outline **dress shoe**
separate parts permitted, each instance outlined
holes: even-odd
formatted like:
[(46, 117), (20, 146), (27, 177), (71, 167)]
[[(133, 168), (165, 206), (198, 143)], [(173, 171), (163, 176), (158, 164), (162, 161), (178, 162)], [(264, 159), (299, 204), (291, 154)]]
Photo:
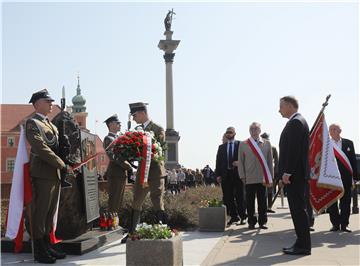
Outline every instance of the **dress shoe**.
[(268, 209), (267, 212), (270, 213), (275, 213), (275, 211), (271, 209)]
[(253, 230), (254, 228), (255, 230), (255, 226), (253, 225), (249, 225), (248, 228), (249, 229)]
[(232, 217), (227, 224), (227, 226), (229, 226), (233, 224), (234, 223), (238, 222), (240, 219), (237, 217)]
[(346, 226), (341, 226), (341, 231), (344, 232), (349, 232), (347, 233), (353, 232)]
[(285, 249), (282, 251), (286, 254), (291, 255), (311, 255), (311, 251), (310, 249), (306, 249), (295, 247), (294, 247), (290, 249)]
[(329, 230), (332, 232), (340, 231), (338, 230), (340, 229), (339, 226), (334, 226)]
[(315, 229), (311, 227), (310, 226), (309, 231), (315, 231)]
[(260, 225), (259, 228), (262, 229), (268, 229), (268, 227), (264, 225)]
[(290, 250), (294, 248), (295, 246), (295, 244), (290, 247), (285, 247), (282, 249), (283, 251), (288, 250)]

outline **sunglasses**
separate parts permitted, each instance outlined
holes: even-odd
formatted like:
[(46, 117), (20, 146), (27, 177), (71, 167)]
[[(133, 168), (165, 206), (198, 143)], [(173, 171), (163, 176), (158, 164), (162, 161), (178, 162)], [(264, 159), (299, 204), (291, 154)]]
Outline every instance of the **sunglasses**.
[(234, 132), (232, 131), (226, 131), (226, 134), (234, 134)]

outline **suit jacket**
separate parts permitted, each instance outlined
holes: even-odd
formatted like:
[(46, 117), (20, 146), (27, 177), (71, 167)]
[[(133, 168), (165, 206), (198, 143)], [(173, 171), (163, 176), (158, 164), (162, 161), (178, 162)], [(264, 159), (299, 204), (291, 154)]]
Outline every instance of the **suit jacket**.
[[(227, 175), (228, 169), (228, 156), (227, 147), (228, 143), (224, 143), (224, 144), (219, 145), (216, 157), (216, 167), (215, 172), (216, 176), (220, 176), (224, 179)], [(235, 140), (234, 143), (234, 148), (233, 161), (237, 160), (238, 157), (239, 141)], [(234, 167), (235, 173), (238, 178), (238, 171), (237, 167)]]
[[(108, 156), (110, 161), (107, 169), (105, 173), (106, 178), (113, 177), (126, 178), (127, 176), (127, 170), (131, 169), (130, 163), (126, 162), (124, 158), (115, 158), (115, 156), (111, 147), (110, 149), (106, 150), (106, 152)], [(103, 145), (104, 149), (106, 149), (117, 137), (117, 135), (113, 133), (109, 132), (107, 136), (104, 138)]]
[[(263, 183), (263, 179), (264, 175), (260, 162), (251, 149), (246, 141), (241, 141), (239, 147), (238, 157), (239, 165), (238, 169), (239, 171), (239, 175), (242, 181), (246, 184), (252, 184)], [(260, 139), (260, 143), (258, 145), (263, 154), (272, 177), (274, 176), (273, 163), (272, 147), (269, 141), (264, 139)]]
[(55, 125), (50, 122), (48, 122), (43, 118), (36, 113), (34, 116), (26, 121), (26, 137), (31, 147), (30, 154), (30, 175), (33, 177), (47, 179), (59, 179), (60, 177), (59, 169), (65, 168), (65, 164), (61, 158), (57, 155), (59, 143), (58, 140), (58, 131)]
[[(144, 130), (149, 132), (153, 132), (155, 136), (155, 139), (162, 145), (160, 146), (164, 146), (165, 142), (165, 132), (163, 128), (159, 125), (155, 123), (151, 120)], [(149, 179), (153, 177), (155, 177), (159, 178), (167, 176), (165, 165), (164, 161), (157, 162), (152, 160), (150, 165), (149, 174)]]
[[(349, 160), (352, 168), (353, 170), (353, 178), (357, 180), (357, 175), (356, 177), (357, 172), (356, 157), (353, 143), (351, 140), (342, 138), (342, 142), (341, 147), (342, 145), (342, 150)], [(341, 162), (337, 159), (337, 162), (338, 166), (343, 182), (351, 186), (352, 181), (352, 177), (350, 173)]]
[(291, 174), (290, 180), (303, 179), (303, 178), (308, 179), (310, 174), (309, 161), (308, 163), (309, 145), (309, 129), (306, 121), (301, 114), (297, 113), (293, 118), (288, 121), (280, 136), (279, 147), (280, 150), (279, 155), (279, 174), (281, 178), (284, 173)]

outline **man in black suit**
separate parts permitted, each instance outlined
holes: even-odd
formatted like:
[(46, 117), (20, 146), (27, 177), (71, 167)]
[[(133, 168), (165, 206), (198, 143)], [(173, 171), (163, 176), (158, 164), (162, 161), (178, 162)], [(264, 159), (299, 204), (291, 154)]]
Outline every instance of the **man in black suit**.
[(216, 160), (216, 168), (215, 173), (219, 184), (220, 182), (222, 187), (224, 204), (227, 206), (228, 212), (231, 217), (230, 222), (229, 220), (228, 225), (237, 222), (241, 219), (240, 224), (245, 224), (246, 215), (245, 208), (244, 199), (243, 184), (239, 177), (238, 170), (236, 165), (236, 161), (238, 156), (239, 141), (234, 140), (236, 133), (234, 127), (228, 127), (226, 131), (226, 136), (227, 142), (226, 142), (219, 146), (217, 153)]
[(293, 96), (286, 96), (280, 99), (280, 114), (284, 117), (289, 119), (281, 134), (279, 146), (280, 151), (279, 162), (279, 173), (286, 190), (290, 211), (297, 237), (295, 244), (291, 247), (282, 249), (285, 254), (296, 255), (311, 255), (311, 243), (308, 219), (305, 200), (305, 186), (308, 181), (309, 175), (309, 165), (308, 161), (309, 145), (309, 129), (306, 120), (298, 112), (298, 102)]
[(357, 179), (356, 178), (357, 169), (355, 152), (353, 143), (351, 140), (340, 137), (341, 131), (341, 127), (337, 124), (333, 124), (329, 126), (329, 132), (333, 142), (342, 151), (344, 156), (346, 156), (350, 164), (352, 169), (352, 173), (341, 160), (337, 159), (338, 168), (341, 175), (342, 181), (344, 188), (344, 194), (340, 201), (340, 214), (339, 212), (338, 203), (337, 201), (328, 208), (328, 211), (332, 225), (332, 228), (329, 230), (334, 232), (340, 230), (346, 232), (350, 232), (352, 231), (348, 228), (350, 212), (351, 197), (351, 193), (353, 178)]

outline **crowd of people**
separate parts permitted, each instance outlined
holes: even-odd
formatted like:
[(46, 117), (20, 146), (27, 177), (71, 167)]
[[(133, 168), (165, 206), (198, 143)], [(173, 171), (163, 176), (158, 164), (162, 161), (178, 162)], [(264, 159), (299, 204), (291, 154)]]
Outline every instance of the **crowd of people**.
[(207, 164), (203, 169), (199, 170), (198, 168), (194, 170), (187, 168), (182, 168), (167, 170), (167, 176), (165, 180), (165, 185), (168, 191), (170, 191), (172, 194), (176, 194), (186, 190), (187, 188), (203, 186), (213, 186), (218, 185), (215, 175), (214, 171)]

